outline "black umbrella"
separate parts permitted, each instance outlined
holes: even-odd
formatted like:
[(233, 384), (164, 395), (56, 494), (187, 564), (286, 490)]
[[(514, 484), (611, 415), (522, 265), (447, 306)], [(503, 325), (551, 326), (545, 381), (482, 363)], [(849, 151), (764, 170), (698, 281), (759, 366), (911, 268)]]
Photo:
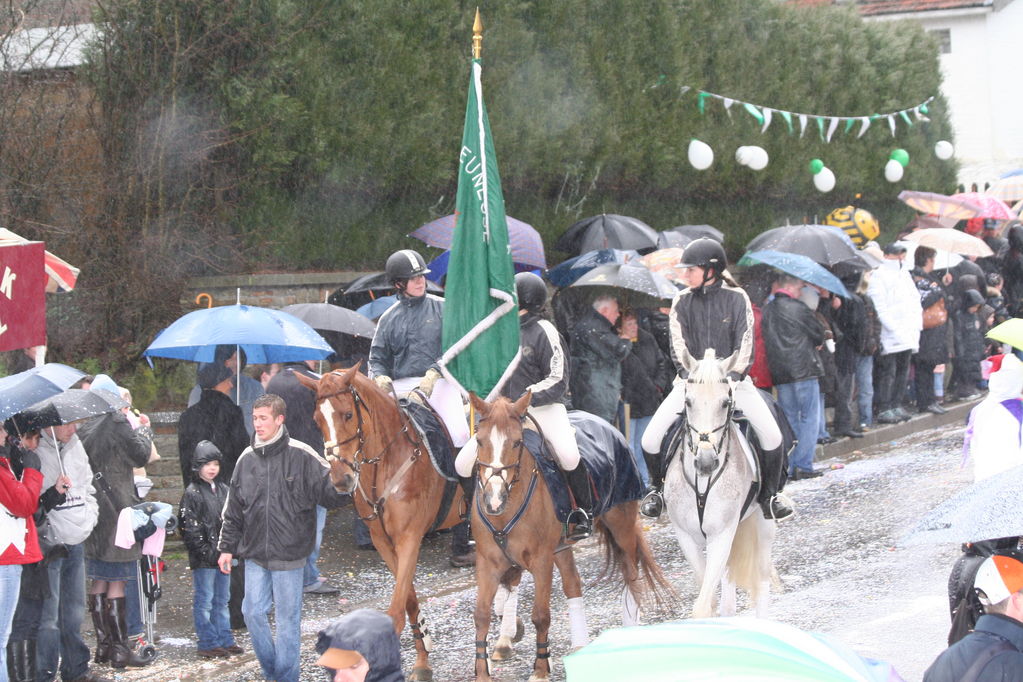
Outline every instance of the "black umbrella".
[(635, 218), (613, 214), (602, 214), (580, 220), (568, 228), (556, 242), (555, 247), (564, 252), (580, 254), (596, 250), (610, 248), (620, 249), (651, 250), (657, 248), (657, 233), (645, 223)]
[(351, 335), (372, 338), (375, 331), (375, 323), (364, 316), (352, 310), (328, 303), (307, 303), (286, 306), (283, 311), (300, 319), (315, 329), (338, 332)]
[[(702, 224), (696, 225), (680, 225), (661, 232), (660, 235), (672, 234), (676, 234), (688, 239), (689, 241), (701, 238), (709, 238), (722, 243), (724, 242), (724, 233), (720, 230), (710, 225)], [(668, 246), (680, 246), (677, 244), (671, 244)]]
[(610, 264), (598, 266), (575, 281), (566, 290), (582, 291), (594, 298), (600, 295), (609, 295), (618, 299), (620, 304), (626, 307), (642, 307), (655, 308), (667, 305), (674, 297), (678, 290), (676, 286), (666, 278), (642, 266), (628, 264)]
[[(375, 272), (360, 277), (341, 287), (329, 296), (328, 302), (332, 304), (353, 310), (380, 297), (394, 293), (394, 287), (385, 272)], [(427, 292), (442, 295), (444, 290), (437, 284), (427, 280)]]
[(666, 230), (658, 233), (658, 250), (668, 248), (684, 248), (695, 239), (671, 230)]
[(121, 398), (106, 390), (95, 390), (70, 389), (53, 396), (24, 409), (21, 414), (26, 423), (31, 425), (29, 429), (37, 429), (64, 424), (111, 412), (128, 406)]
[(86, 374), (78, 370), (58, 363), (48, 363), (40, 367), (37, 367), (0, 379), (0, 420), (5, 419), (40, 401), (62, 392)]
[(867, 269), (869, 266), (859, 254), (849, 239), (840, 229), (827, 226), (810, 224), (784, 226), (772, 229), (760, 234), (747, 245), (747, 251), (759, 251), (770, 250), (803, 255), (820, 264), (829, 267), (841, 265), (848, 268)]

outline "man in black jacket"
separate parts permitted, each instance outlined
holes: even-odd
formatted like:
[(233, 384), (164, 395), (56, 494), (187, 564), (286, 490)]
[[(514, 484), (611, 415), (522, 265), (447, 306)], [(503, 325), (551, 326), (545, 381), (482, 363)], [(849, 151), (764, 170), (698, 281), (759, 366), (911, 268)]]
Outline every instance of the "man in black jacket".
[(182, 412), (178, 424), (179, 455), (183, 484), (186, 489), (193, 480), (192, 461), (194, 451), (200, 441), (207, 440), (213, 443), (223, 455), (220, 474), (216, 480), (225, 484), (230, 482), (235, 463), (249, 443), (249, 436), (246, 430), (241, 410), (234, 402), (231, 396), (234, 386), (235, 375), (223, 363), (202, 363), (197, 371), (199, 385), (202, 390), (199, 400)]
[(783, 274), (777, 281), (777, 289), (772, 300), (764, 308), (762, 330), (769, 368), (782, 410), (793, 428), (798, 442), (789, 459), (789, 475), (793, 480), (821, 475), (813, 469), (813, 459), (820, 416), (820, 407), (818, 379), (824, 372), (817, 350), (825, 341), (823, 327), (811, 309), (799, 299), (805, 281)]
[[(254, 441), (237, 462), (223, 516), (218, 562), (221, 572), (230, 573), (235, 555), (245, 559), (245, 597), (242, 608), (255, 651), (266, 679), (281, 682), (297, 682), (299, 678), (300, 631), (303, 573), (307, 558), (312, 551), (315, 539), (317, 504), (332, 509), (349, 501), (348, 497), (337, 492), (330, 481), (328, 464), (309, 446), (290, 438), (284, 425), (286, 408), (280, 396), (267, 394), (256, 399), (253, 407)], [(268, 617), (271, 605), (274, 609), (277, 632), (276, 642), (271, 632)]]
[(978, 569), (974, 584), (981, 601), (985, 606), (985, 614), (978, 619), (974, 630), (939, 655), (924, 674), (923, 682), (960, 682), (995, 681), (1006, 682), (1023, 679), (1023, 563), (1012, 557), (999, 555), (986, 558)]
[[(309, 445), (321, 458), (324, 453), (323, 434), (313, 418), (316, 410), (316, 397), (313, 391), (300, 383), (295, 375), (299, 373), (313, 380), (320, 379), (313, 371), (314, 361), (287, 363), (268, 383), (267, 392), (281, 397), (287, 407), (285, 426), (293, 439)], [(326, 509), (318, 505), (316, 513), (316, 539), (313, 550), (307, 561), (303, 582), (303, 592), (313, 594), (334, 594), (340, 591), (320, 576), (316, 564), (318, 560), (326, 518)]]

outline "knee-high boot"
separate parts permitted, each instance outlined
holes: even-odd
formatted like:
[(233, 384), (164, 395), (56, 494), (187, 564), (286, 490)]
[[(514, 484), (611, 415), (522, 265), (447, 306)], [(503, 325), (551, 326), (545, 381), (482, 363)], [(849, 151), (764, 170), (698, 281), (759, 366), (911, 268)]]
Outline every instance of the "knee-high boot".
[(109, 649), (110, 643), (108, 630), (105, 617), (106, 603), (105, 594), (87, 594), (87, 607), (92, 619), (97, 641), (97, 645), (93, 661), (98, 664), (108, 663), (109, 659)]
[(7, 655), (7, 663), (9, 679), (13, 682), (36, 682), (36, 641), (21, 639), (8, 642), (6, 651)]
[(126, 620), (125, 597), (106, 599), (105, 619), (110, 639), (110, 660), (112, 668), (123, 668), (127, 666), (142, 667), (152, 662), (154, 658), (149, 658), (138, 655), (133, 649), (127, 629)]
[(650, 453), (644, 450), (640, 454), (645, 458), (650, 478), (650, 486), (640, 505), (640, 510), (643, 515), (653, 519), (659, 517), (663, 510), (663, 501), (662, 492), (664, 475), (662, 457), (659, 453)]
[(594, 505), (590, 481), (584, 465), (581, 461), (574, 470), (563, 471), (576, 503), (576, 508), (570, 514), (568, 521), (575, 524), (567, 539), (571, 541), (577, 541), (588, 537), (592, 532), (592, 523), (590, 517)]
[(793, 510), (776, 497), (777, 492), (784, 486), (787, 472), (786, 456), (781, 445), (773, 450), (760, 450), (760, 490), (758, 500), (766, 519), (783, 520), (793, 515)]

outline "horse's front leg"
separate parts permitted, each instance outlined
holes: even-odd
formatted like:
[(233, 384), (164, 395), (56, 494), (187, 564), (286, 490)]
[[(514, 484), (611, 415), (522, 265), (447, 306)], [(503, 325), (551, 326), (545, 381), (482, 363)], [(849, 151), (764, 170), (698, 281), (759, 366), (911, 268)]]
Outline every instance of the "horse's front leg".
[(720, 616), (725, 617), (733, 616), (736, 614), (737, 606), (736, 583), (731, 579), (727, 567), (721, 579), (721, 598), (718, 612)]
[(727, 530), (708, 538), (706, 556), (706, 571), (703, 577), (699, 595), (694, 605), (692, 614), (692, 618), (707, 618), (713, 615), (716, 592), (719, 583), (723, 578), (730, 552), (734, 531), (734, 527), (731, 532)]
[(487, 651), (487, 638), (490, 625), (492, 604), (500, 581), (500, 576), (503, 569), (495, 565), (480, 551), (481, 547), (477, 546), (477, 595), (474, 613), (475, 635), (475, 654), (474, 669), (476, 682), (487, 682), (491, 681)]
[(414, 584), (410, 584), (407, 595), (406, 610), (412, 631), (417, 654), (415, 662), (409, 680), (423, 682), (432, 680), (432, 671), (429, 665), (428, 656), (433, 647), (429, 631), (419, 608), (418, 599)]
[(550, 646), (549, 637), (550, 615), (550, 604), (553, 574), (553, 559), (549, 556), (538, 556), (530, 570), (534, 577), (535, 591), (532, 619), (536, 632), (536, 646), (537, 650), (534, 665), (533, 674), (529, 677), (530, 682), (544, 682), (549, 679), (550, 671)]
[(582, 588), (582, 582), (575, 563), (573, 549), (569, 549), (554, 554), (554, 559), (559, 571), (567, 604), (570, 625), (571, 645), (573, 651), (589, 644), (589, 639)]
[(522, 573), (521, 569), (512, 568), (508, 570), (502, 578), (494, 600), (494, 610), (498, 614), (500, 626), (498, 639), (494, 647), (491, 657), (494, 661), (510, 660), (514, 655), (513, 644), (521, 639), (524, 628), (522, 622), (517, 613), (519, 593), (519, 585)]
[[(404, 627), (406, 613), (413, 626), (413, 633), (420, 629), (418, 601), (414, 590), (413, 583), (421, 542), (421, 536), (406, 531), (395, 540), (395, 565), (394, 570), (395, 586), (388, 612), (396, 624), (396, 631), (400, 634)], [(433, 679), (428, 660), (428, 651), (422, 638), (416, 637), (414, 641), (417, 654), (416, 659), (410, 679), (422, 681)]]

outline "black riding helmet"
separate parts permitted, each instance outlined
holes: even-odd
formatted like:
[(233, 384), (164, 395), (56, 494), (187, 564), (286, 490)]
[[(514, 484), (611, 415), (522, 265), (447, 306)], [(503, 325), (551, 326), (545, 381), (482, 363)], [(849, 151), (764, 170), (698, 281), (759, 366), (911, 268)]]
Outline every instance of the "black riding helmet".
[(711, 278), (720, 276), (727, 266), (727, 258), (723, 246), (716, 240), (704, 237), (695, 240), (685, 247), (680, 265), (684, 267), (701, 267), (705, 269), (704, 279), (701, 285), (706, 284)]
[(394, 253), (386, 260), (385, 271), (389, 282), (395, 283), (430, 273), (423, 258), (416, 250), (405, 249)]
[(217, 446), (210, 441), (206, 440), (202, 440), (196, 445), (192, 459), (192, 471), (197, 472), (206, 464), (212, 461), (222, 462), (224, 456)]
[(535, 274), (530, 272), (515, 274), (515, 282), (519, 308), (532, 312), (539, 312), (546, 303), (548, 294), (546, 286), (541, 278)]

